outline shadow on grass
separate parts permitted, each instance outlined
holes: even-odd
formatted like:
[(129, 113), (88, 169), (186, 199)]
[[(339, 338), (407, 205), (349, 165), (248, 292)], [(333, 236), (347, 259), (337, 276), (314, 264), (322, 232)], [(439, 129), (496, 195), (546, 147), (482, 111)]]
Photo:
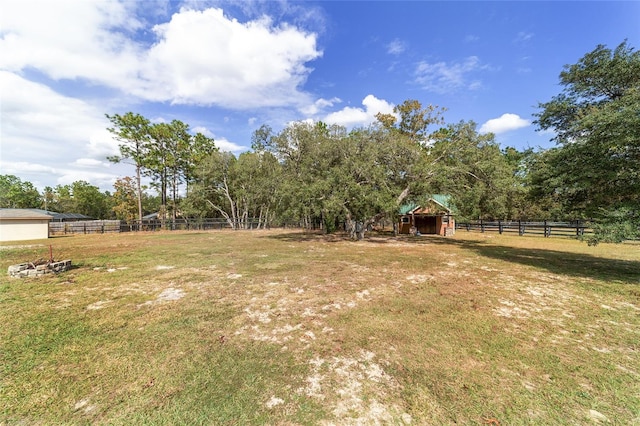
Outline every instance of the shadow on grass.
[(477, 242), (465, 242), (465, 246), (483, 256), (500, 260), (548, 270), (550, 272), (561, 275), (568, 275), (576, 277), (593, 278), (608, 281), (615, 281), (640, 285), (640, 262), (605, 258), (588, 254), (563, 251), (526, 248), (519, 248), (497, 245), (487, 245)]
[[(621, 282), (627, 284), (634, 284), (639, 288), (631, 293), (640, 297), (640, 261), (634, 261), (613, 259), (582, 253), (547, 249), (515, 247), (496, 244), (479, 240), (459, 240), (436, 236), (428, 236), (414, 237), (402, 235), (394, 238), (391, 233), (369, 233), (363, 242), (371, 244), (384, 244), (401, 242), (418, 247), (422, 245), (436, 245), (454, 247), (474, 252), (483, 257), (546, 270), (554, 274), (596, 279), (612, 282)], [(314, 232), (300, 232), (271, 235), (265, 237), (291, 242), (330, 242), (351, 241), (347, 234), (341, 233), (328, 235)]]
[(391, 231), (370, 231), (366, 233), (366, 237), (360, 241), (351, 239), (350, 234), (346, 232), (342, 231), (327, 234), (322, 231), (305, 231), (299, 230), (295, 232), (284, 232), (280, 234), (275, 234), (267, 235), (261, 238), (277, 239), (281, 241), (292, 242), (354, 242), (352, 243), (361, 242), (372, 244), (395, 244), (400, 240), (409, 240), (411, 237), (404, 235), (394, 237)]
[(460, 240), (438, 237), (417, 238), (406, 240), (416, 244), (436, 244), (444, 246), (454, 246), (474, 252), (481, 256), (510, 263), (523, 265), (546, 270), (554, 274), (571, 276), (581, 278), (591, 278), (611, 282), (621, 282), (627, 284), (636, 284), (639, 289), (632, 294), (640, 296), (640, 262), (636, 261), (613, 259), (583, 253), (546, 249), (506, 246), (478, 240)]
[(274, 239), (287, 242), (338, 242), (351, 241), (349, 237), (346, 233), (339, 232), (339, 233), (326, 234), (322, 231), (303, 231), (299, 230), (294, 232), (287, 231), (283, 231), (283, 233), (265, 235), (260, 238)]

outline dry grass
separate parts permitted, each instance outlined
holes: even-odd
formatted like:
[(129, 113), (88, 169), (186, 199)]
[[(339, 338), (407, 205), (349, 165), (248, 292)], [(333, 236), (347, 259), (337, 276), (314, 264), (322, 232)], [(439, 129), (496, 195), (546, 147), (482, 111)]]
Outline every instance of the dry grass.
[[(56, 258), (72, 258), (74, 270), (55, 276), (28, 280), (0, 279), (0, 369), (0, 424), (98, 423), (103, 424), (498, 424), (529, 424), (640, 423), (640, 246), (631, 244), (591, 247), (572, 240), (462, 233), (454, 237), (393, 238), (382, 234), (359, 243), (333, 236), (275, 230), (255, 232), (150, 233), (51, 238)], [(31, 242), (0, 250), (1, 267), (49, 255), (44, 242)]]

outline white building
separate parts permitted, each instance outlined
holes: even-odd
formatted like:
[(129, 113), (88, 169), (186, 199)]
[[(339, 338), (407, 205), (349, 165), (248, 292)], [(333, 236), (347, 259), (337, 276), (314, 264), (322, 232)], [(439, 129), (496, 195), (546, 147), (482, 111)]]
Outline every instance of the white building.
[(49, 237), (49, 223), (52, 219), (51, 215), (41, 213), (26, 209), (0, 209), (0, 241), (15, 241), (24, 240), (45, 239)]

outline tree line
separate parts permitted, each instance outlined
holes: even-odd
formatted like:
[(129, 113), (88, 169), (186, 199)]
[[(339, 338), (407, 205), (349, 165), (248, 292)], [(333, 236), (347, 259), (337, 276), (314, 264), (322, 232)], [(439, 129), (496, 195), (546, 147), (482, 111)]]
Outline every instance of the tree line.
[[(553, 131), (556, 147), (546, 150), (501, 148), (492, 133), (481, 134), (472, 120), (445, 125), (443, 108), (408, 99), (394, 108), (394, 114), (379, 114), (370, 126), (352, 129), (320, 122), (295, 122), (276, 132), (265, 124), (253, 133), (250, 151), (238, 155), (218, 150), (213, 139), (190, 132), (188, 125), (179, 121), (154, 124), (137, 113), (106, 115), (112, 125), (109, 129), (119, 141), (119, 155), (108, 160), (131, 163), (136, 175), (117, 180), (113, 194), (101, 192), (86, 182), (46, 189), (41, 195), (30, 184), (12, 176), (0, 176), (0, 207), (43, 207), (86, 214), (95, 218), (114, 217), (125, 220), (141, 219), (145, 212), (158, 212), (162, 218), (191, 217), (222, 217), (234, 228), (240, 228), (256, 217), (261, 224), (293, 221), (307, 225), (321, 220), (327, 233), (345, 224), (355, 238), (361, 238), (369, 225), (386, 218), (393, 221), (401, 204), (422, 203), (435, 193), (449, 194), (460, 219), (564, 220), (596, 219), (598, 226), (593, 242), (638, 237), (640, 213), (640, 54), (624, 42), (614, 49), (600, 45), (573, 65), (566, 65), (560, 75), (561, 92), (546, 103), (540, 103), (535, 122), (539, 130)], [(150, 178), (152, 187), (144, 191), (142, 177)], [(148, 195), (155, 188), (156, 196)]]
[[(133, 220), (137, 217), (137, 196), (134, 181), (131, 177), (118, 178), (114, 185), (114, 191), (101, 191), (100, 188), (83, 180), (76, 181), (71, 184), (52, 187), (48, 186), (41, 192), (30, 182), (24, 181), (14, 175), (0, 175), (0, 208), (31, 208), (63, 213), (79, 213), (95, 219), (110, 219)], [(144, 214), (158, 211), (160, 204), (160, 198), (143, 191), (142, 196), (142, 206)]]

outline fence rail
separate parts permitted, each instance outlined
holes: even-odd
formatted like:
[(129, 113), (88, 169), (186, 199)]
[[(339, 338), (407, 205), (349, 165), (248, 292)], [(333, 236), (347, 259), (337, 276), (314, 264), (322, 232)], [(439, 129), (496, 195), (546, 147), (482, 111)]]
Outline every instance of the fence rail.
[[(232, 225), (224, 218), (206, 218), (202, 219), (148, 220), (128, 222), (116, 220), (102, 220), (63, 222), (49, 222), (49, 234), (53, 235), (130, 232), (144, 231), (175, 230), (210, 230), (233, 229)], [(320, 229), (320, 223), (305, 224), (292, 222), (273, 224), (266, 223), (256, 218), (247, 220), (237, 224), (235, 228), (248, 230), (265, 229), (272, 227), (287, 228), (295, 228), (308, 227), (312, 229)]]
[[(120, 232), (150, 231), (165, 230), (209, 230), (232, 229), (234, 228), (226, 219), (220, 218), (206, 218), (202, 219), (194, 219), (158, 220), (160, 219), (128, 222), (122, 222)], [(266, 227), (266, 224), (256, 219), (251, 219), (235, 225), (237, 229), (258, 229)]]
[(588, 222), (579, 221), (569, 222), (541, 221), (543, 222), (523, 221), (486, 221), (481, 220), (469, 222), (456, 223), (456, 230), (462, 230), (471, 231), (507, 233), (517, 234), (521, 236), (526, 234), (537, 235), (541, 235), (545, 237), (557, 236), (572, 237), (579, 237), (593, 233), (591, 226)]
[(115, 233), (120, 232), (121, 224), (120, 220), (94, 220), (90, 221), (80, 221), (58, 222), (49, 222), (49, 231), (50, 235), (80, 234), (99, 233)]

